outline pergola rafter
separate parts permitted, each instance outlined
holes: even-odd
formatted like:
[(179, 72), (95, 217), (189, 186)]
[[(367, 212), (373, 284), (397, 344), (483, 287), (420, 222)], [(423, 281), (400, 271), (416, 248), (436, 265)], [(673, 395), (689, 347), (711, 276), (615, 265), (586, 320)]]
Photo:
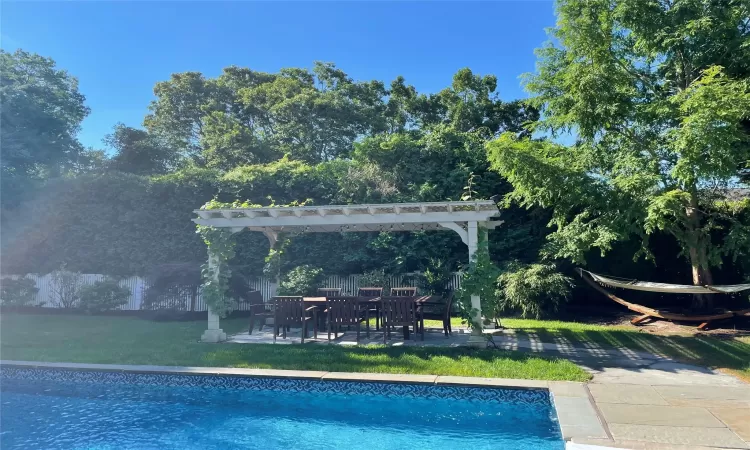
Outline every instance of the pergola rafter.
[[(492, 200), (470, 201), (405, 203), (354, 205), (299, 206), (211, 209), (194, 210), (198, 217), (192, 220), (198, 225), (230, 229), (233, 233), (245, 230), (263, 232), (273, 248), (280, 232), (300, 233), (313, 232), (365, 232), (439, 230), (444, 229), (455, 231), (468, 247), (470, 261), (477, 250), (479, 232), (494, 228), (502, 223), (499, 219), (499, 210)], [(202, 337), (204, 341), (216, 342), (226, 339), (225, 333), (220, 329), (218, 316), (209, 309), (208, 328)], [(481, 312), (480, 296), (472, 296), (472, 307)], [(209, 265), (213, 261), (209, 254)]]

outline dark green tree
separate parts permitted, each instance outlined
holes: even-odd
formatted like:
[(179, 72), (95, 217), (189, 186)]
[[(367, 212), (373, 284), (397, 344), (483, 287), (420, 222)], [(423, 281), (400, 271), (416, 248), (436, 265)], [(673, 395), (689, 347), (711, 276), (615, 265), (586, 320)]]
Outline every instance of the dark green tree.
[[(495, 169), (512, 183), (515, 189), (509, 198), (525, 206), (544, 206), (553, 210), (549, 254), (582, 263), (586, 251), (595, 247), (607, 252), (617, 242), (635, 238), (643, 241), (639, 254), (649, 255), (648, 236), (659, 231), (674, 236), (692, 269), (692, 282), (697, 285), (713, 284), (711, 268), (722, 264), (722, 257), (747, 258), (750, 251), (750, 224), (740, 219), (734, 203), (726, 201), (726, 191), (737, 179), (737, 169), (750, 158), (750, 143), (744, 126), (750, 118), (750, 3), (743, 1), (686, 0), (669, 2), (590, 0), (563, 0), (558, 3), (558, 26), (551, 31), (555, 41), (538, 51), (538, 72), (527, 77), (526, 87), (534, 96), (530, 103), (541, 109), (543, 118), (535, 129), (552, 133), (573, 133), (578, 140), (570, 146), (506, 135), (489, 145), (489, 157)], [(694, 308), (710, 307), (708, 296), (696, 297)]]
[(2, 182), (2, 203), (4, 207), (18, 204), (27, 190), (33, 188), (33, 180), (63, 173), (76, 165), (83, 149), (76, 136), (81, 122), (90, 111), (84, 104), (85, 98), (78, 90), (78, 81), (65, 71), (57, 68), (54, 60), (21, 50), (10, 53), (0, 49), (0, 159), (0, 178)]

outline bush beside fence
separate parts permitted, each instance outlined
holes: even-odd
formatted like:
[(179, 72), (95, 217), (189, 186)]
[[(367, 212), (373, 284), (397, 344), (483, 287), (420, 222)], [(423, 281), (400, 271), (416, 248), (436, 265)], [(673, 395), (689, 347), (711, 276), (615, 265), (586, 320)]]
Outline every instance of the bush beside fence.
[[(162, 309), (172, 309), (202, 311), (207, 309), (199, 290), (194, 309), (191, 309), (191, 302), (186, 300), (171, 303), (166, 302), (157, 308), (148, 308), (144, 302), (144, 292), (148, 289), (149, 285), (146, 279), (134, 276), (119, 280), (118, 284), (131, 292), (127, 303), (116, 309), (123, 310)], [(25, 278), (33, 280), (39, 290), (29, 305), (48, 308), (61, 308), (54, 300), (54, 291), (57, 287), (54, 283), (54, 278), (52, 274), (40, 275), (29, 274), (24, 276), (18, 275), (8, 275), (1, 277), (14, 279)], [(324, 287), (337, 288), (342, 288), (344, 294), (355, 294), (359, 286), (360, 275), (352, 275), (348, 276), (328, 276), (324, 282)], [(275, 287), (265, 276), (250, 281), (247, 289), (259, 291), (263, 297), (264, 301), (268, 301), (275, 293)], [(415, 286), (413, 276), (407, 275), (403, 276), (391, 276), (390, 281), (390, 286)], [(106, 279), (106, 275), (100, 274), (80, 274), (80, 285), (92, 285), (96, 282)], [(455, 273), (448, 287), (454, 289), (460, 287), (460, 273)], [(247, 309), (247, 304), (240, 303), (237, 309), (242, 310)]]

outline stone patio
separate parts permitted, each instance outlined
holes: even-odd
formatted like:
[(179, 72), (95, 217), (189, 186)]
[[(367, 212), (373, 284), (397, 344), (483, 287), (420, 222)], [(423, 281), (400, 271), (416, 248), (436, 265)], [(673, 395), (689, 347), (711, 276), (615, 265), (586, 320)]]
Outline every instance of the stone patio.
[[(419, 335), (410, 334), (410, 338), (405, 340), (401, 329), (391, 333), (388, 345), (401, 346), (431, 346), (454, 347), (467, 345), (470, 335), (467, 329), (454, 330), (450, 337), (446, 337), (441, 329), (426, 328), (424, 342)], [(252, 344), (268, 344), (273, 343), (273, 327), (265, 326), (261, 331), (254, 330), (252, 336), (245, 331), (228, 337), (227, 343)], [(357, 345), (356, 338), (356, 331), (349, 330), (338, 334), (337, 339), (332, 338), (331, 345)], [(363, 329), (360, 338), (360, 345), (383, 345), (383, 332), (371, 330), (369, 339)], [(301, 330), (294, 328), (287, 332), (287, 338), (277, 337), (276, 344), (301, 344)], [(327, 332), (319, 332), (317, 339), (313, 337), (313, 333), (308, 331), (308, 336), (305, 340), (305, 343), (329, 344)]]

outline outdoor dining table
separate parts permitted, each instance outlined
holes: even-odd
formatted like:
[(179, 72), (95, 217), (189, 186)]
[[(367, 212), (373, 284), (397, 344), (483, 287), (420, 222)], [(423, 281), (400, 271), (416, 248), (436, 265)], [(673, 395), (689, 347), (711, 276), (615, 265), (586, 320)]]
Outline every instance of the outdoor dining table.
[[(422, 305), (442, 302), (443, 297), (439, 295), (425, 295), (413, 297), (413, 299), (417, 306), (418, 312)], [(356, 300), (362, 303), (373, 304), (379, 308), (382, 303), (381, 297), (370, 297), (348, 296), (335, 296), (335, 298), (348, 298)], [(327, 298), (322, 296), (317, 296), (313, 297), (303, 297), (303, 302), (316, 306), (322, 307), (326, 307)], [(408, 339), (409, 335), (409, 331), (408, 326), (404, 326), (403, 331), (404, 339)], [(318, 315), (324, 320), (325, 315)]]

